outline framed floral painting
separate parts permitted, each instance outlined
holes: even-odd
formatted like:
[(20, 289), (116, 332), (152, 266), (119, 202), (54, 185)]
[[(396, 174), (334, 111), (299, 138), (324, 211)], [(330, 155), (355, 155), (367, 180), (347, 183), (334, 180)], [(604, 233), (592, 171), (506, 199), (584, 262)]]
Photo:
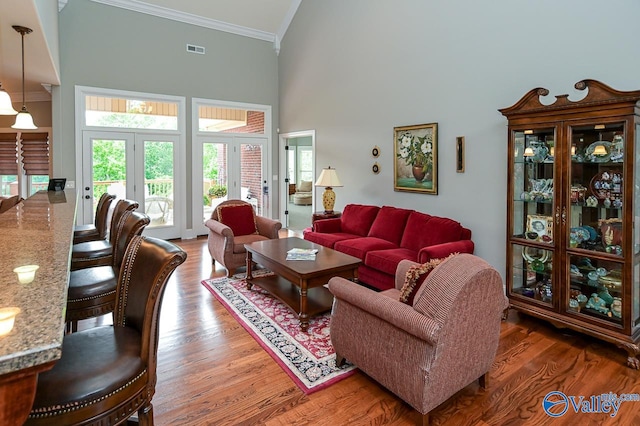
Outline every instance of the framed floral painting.
[(420, 192), (437, 195), (437, 123), (397, 127), (394, 128), (394, 191)]

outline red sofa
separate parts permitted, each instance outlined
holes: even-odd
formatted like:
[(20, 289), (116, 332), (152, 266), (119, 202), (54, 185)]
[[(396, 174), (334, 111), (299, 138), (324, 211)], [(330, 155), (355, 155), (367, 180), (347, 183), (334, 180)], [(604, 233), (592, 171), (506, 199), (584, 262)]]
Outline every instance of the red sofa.
[(473, 254), (474, 248), (470, 230), (451, 219), (434, 216), (413, 210), (386, 206), (381, 207), (368, 205), (350, 204), (343, 209), (342, 217), (315, 221), (312, 228), (304, 229), (304, 239), (325, 246), (361, 259), (363, 263), (358, 267), (358, 281), (382, 291), (393, 287), (397, 265), (401, 260), (407, 259), (424, 264), (431, 259), (445, 257), (453, 253), (468, 253)]

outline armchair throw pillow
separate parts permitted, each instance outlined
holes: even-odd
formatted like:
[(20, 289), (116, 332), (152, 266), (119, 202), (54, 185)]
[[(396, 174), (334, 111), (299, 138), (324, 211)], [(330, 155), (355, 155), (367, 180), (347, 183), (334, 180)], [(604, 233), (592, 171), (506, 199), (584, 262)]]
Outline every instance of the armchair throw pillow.
[(258, 234), (257, 226), (255, 218), (255, 213), (253, 207), (249, 204), (228, 204), (218, 206), (216, 210), (219, 222), (230, 227), (233, 232), (234, 236), (241, 236), (245, 235)]
[(459, 253), (455, 253), (445, 258), (433, 259), (426, 263), (412, 266), (408, 268), (405, 278), (402, 289), (401, 289), (399, 301), (409, 305), (413, 305), (414, 299), (419, 290), (432, 270), (445, 260)]

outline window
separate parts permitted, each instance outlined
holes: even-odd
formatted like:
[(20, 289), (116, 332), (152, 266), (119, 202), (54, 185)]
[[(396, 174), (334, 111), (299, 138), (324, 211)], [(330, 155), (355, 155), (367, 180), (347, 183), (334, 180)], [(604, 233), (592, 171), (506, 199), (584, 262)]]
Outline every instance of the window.
[(87, 126), (142, 129), (165, 130), (178, 130), (178, 103), (172, 102), (151, 101), (92, 95), (85, 95), (85, 120)]
[(251, 110), (201, 105), (198, 108), (198, 130), (205, 132), (223, 132), (264, 134), (264, 120), (265, 114), (261, 111), (252, 111)]
[[(9, 133), (0, 133), (0, 195), (5, 196), (19, 195), (29, 196), (40, 190), (47, 189), (50, 173), (49, 136), (47, 132), (30, 133), (22, 132), (11, 132)], [(24, 191), (21, 187), (25, 186)]]

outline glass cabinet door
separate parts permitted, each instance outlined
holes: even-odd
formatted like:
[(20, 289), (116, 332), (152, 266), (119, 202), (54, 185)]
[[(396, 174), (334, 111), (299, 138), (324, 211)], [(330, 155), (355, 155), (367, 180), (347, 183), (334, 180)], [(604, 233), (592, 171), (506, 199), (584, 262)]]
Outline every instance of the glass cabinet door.
[(510, 262), (512, 266), (510, 293), (535, 300), (544, 305), (554, 306), (554, 289), (552, 267), (554, 240), (554, 219), (553, 214), (556, 197), (555, 192), (555, 149), (555, 127), (532, 130), (517, 130), (512, 133), (513, 143), (512, 185), (513, 189), (511, 227), (511, 250), (512, 258)]
[(567, 245), (570, 286), (566, 309), (622, 326), (623, 301), (623, 278), (625, 235), (623, 217), (624, 195), (625, 127), (623, 122), (570, 127), (569, 131), (571, 144), (569, 175), (570, 182), (567, 221)]
[(513, 198), (512, 236), (516, 238), (524, 238), (530, 241), (552, 245), (554, 232), (553, 226), (554, 196), (555, 132), (553, 128), (546, 129), (514, 131)]

